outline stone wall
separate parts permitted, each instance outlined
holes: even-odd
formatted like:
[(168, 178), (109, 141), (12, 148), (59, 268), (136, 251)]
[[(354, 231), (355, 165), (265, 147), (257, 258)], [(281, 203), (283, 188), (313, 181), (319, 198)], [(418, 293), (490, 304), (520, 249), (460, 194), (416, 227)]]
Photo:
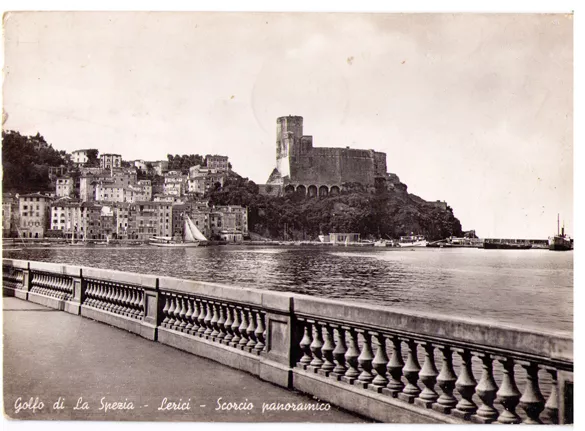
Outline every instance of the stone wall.
[(324, 185), (340, 185), (353, 182), (360, 183), (367, 186), (375, 184), (375, 178), (386, 177), (386, 154), (372, 150), (352, 149), (348, 147), (342, 148), (313, 147), (313, 141), (312, 136), (303, 135), (303, 118), (298, 116), (290, 116), (277, 118), (276, 167), (277, 175), (273, 172), (267, 183), (274, 183), (277, 176), (282, 178), (286, 184)]

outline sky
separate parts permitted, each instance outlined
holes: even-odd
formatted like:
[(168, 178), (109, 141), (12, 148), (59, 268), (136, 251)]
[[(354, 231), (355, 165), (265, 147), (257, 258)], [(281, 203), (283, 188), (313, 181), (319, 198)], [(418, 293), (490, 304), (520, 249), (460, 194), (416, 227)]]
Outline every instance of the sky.
[(573, 227), (573, 16), (561, 14), (497, 14), (231, 13), (66, 13), (24, 13), (7, 14), (4, 21), (5, 55), (3, 106), (8, 116), (3, 128), (27, 134), (41, 133), (56, 149), (98, 148), (102, 152), (117, 152), (125, 159), (165, 160), (167, 154), (227, 154), (236, 172), (258, 183), (265, 183), (275, 165), (277, 116), (303, 115), (305, 135), (312, 135), (314, 146), (373, 149), (387, 153), (388, 171), (397, 174), (411, 192), (427, 200), (446, 200), (466, 230), (474, 228), (480, 237), (544, 238), (556, 232), (557, 212), (571, 235)]

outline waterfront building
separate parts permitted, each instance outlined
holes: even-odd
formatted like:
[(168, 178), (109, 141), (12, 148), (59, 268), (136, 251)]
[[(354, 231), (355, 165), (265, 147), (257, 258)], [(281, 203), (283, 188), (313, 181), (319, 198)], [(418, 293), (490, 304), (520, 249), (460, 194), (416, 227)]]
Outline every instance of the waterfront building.
[(147, 240), (153, 236), (172, 236), (172, 207), (171, 203), (165, 202), (136, 202), (136, 219), (137, 239), (142, 240)]
[(227, 172), (229, 169), (229, 164), (228, 160), (229, 160), (227, 156), (217, 155), (206, 155), (206, 164), (209, 169), (215, 170), (218, 172)]
[(102, 206), (94, 202), (85, 202), (81, 204), (82, 230), (82, 235), (86, 239), (90, 239), (95, 240), (101, 238), (100, 226), (101, 224), (101, 214)]
[(50, 226), (49, 220), (51, 197), (38, 193), (19, 195), (19, 236), (26, 238), (43, 238), (45, 232)]
[(74, 190), (74, 182), (73, 178), (69, 177), (63, 177), (61, 178), (57, 178), (55, 182), (55, 194), (57, 198), (62, 197), (72, 197)]
[(210, 238), (212, 233), (210, 228), (209, 217), (211, 210), (207, 201), (192, 201), (187, 203), (175, 204), (172, 208), (172, 235), (182, 237), (183, 233), (184, 219), (185, 215), (188, 215), (197, 228), (202, 232), (204, 236)]
[(122, 158), (120, 154), (111, 154), (107, 153), (100, 156), (100, 168), (103, 169), (122, 168)]
[(209, 214), (209, 224), (212, 237), (230, 242), (239, 242), (248, 236), (248, 229), (247, 208), (237, 205), (230, 205), (226, 206), (217, 206), (212, 209)]
[(18, 195), (14, 195), (9, 193), (4, 193), (2, 200), (2, 216), (3, 236), (4, 238), (17, 236), (17, 229), (19, 225), (19, 202)]
[(72, 200), (68, 198), (62, 198), (51, 203), (50, 228), (53, 233), (59, 232), (61, 236), (78, 239), (82, 238), (82, 228), (83, 222), (80, 202)]

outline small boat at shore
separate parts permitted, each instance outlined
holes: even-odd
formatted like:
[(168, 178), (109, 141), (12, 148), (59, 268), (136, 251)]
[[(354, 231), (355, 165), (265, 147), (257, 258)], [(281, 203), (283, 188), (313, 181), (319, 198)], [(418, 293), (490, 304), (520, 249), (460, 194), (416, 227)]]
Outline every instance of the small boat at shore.
[(427, 239), (422, 235), (413, 235), (412, 233), (408, 236), (401, 236), (398, 245), (403, 248), (408, 247), (426, 247), (428, 243)]

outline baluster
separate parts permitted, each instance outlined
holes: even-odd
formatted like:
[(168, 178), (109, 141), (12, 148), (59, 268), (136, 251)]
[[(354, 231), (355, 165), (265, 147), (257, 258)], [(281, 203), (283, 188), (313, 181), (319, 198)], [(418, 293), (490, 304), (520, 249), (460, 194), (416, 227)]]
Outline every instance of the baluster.
[(515, 410), (519, 402), (521, 394), (518, 389), (515, 381), (514, 370), (514, 360), (510, 358), (498, 358), (498, 360), (503, 366), (503, 374), (502, 383), (497, 393), (497, 400), (504, 408), (498, 418), (498, 423), (509, 424), (516, 424), (521, 422), (521, 419)]
[(238, 329), (240, 336), (240, 340), (238, 346), (240, 349), (244, 349), (248, 342), (249, 341), (247, 332), (248, 324), (247, 317), (247, 313), (245, 309), (241, 308), (239, 308), (241, 311), (241, 323)]
[(94, 299), (94, 287), (92, 283), (88, 282), (86, 286), (85, 297), (83, 303), (83, 305), (88, 306), (90, 306)]
[(187, 312), (187, 309), (185, 305), (185, 299), (182, 295), (178, 300), (179, 300), (180, 308), (179, 306), (178, 321), (177, 330), (184, 332), (184, 330), (187, 325), (187, 321), (185, 317)]
[(347, 369), (345, 362), (345, 355), (347, 351), (347, 347), (345, 341), (345, 333), (344, 329), (338, 326), (335, 326), (335, 331), (337, 334), (337, 341), (334, 349), (332, 353), (334, 359), (335, 365), (334, 369), (332, 370), (331, 375), (338, 380), (344, 375)]
[(264, 317), (260, 311), (258, 311), (257, 316), (257, 328), (256, 326), (255, 335), (257, 340), (256, 344), (253, 349), (259, 353), (263, 351), (265, 347), (265, 335)]
[(240, 342), (241, 338), (239, 334), (239, 327), (241, 323), (240, 320), (240, 314), (239, 310), (237, 306), (233, 306), (233, 319), (232, 328), (233, 336), (231, 340), (230, 345), (234, 347), (238, 346), (239, 342)]
[(306, 321), (303, 324), (304, 330), (304, 334), (299, 344), (301, 351), (303, 354), (299, 361), (303, 369), (307, 369), (307, 366), (311, 363), (312, 359), (312, 353), (310, 347), (312, 340), (312, 324)]
[(122, 304), (122, 298), (124, 295), (124, 288), (120, 285), (116, 285), (116, 296), (115, 298), (116, 304), (114, 308), (114, 312), (117, 314), (122, 314), (124, 310), (124, 308)]
[(434, 349), (433, 343), (426, 342), (422, 344), (425, 351), (425, 361), (419, 375), (420, 381), (423, 383), (424, 387), (418, 399), (414, 400), (416, 404), (423, 406), (427, 408), (432, 408), (432, 406), (437, 400), (439, 396), (435, 389), (435, 386), (437, 382), (438, 371), (435, 364)]
[(389, 359), (386, 352), (386, 339), (382, 333), (376, 333), (375, 335), (377, 347), (375, 355), (371, 365), (375, 375), (369, 388), (380, 394), (383, 388), (385, 388), (389, 381), (386, 376)]
[(455, 382), (458, 380), (453, 369), (453, 352), (449, 346), (441, 346), (439, 349), (443, 355), (441, 370), (437, 378), (437, 382), (441, 390), (441, 394), (433, 406), (433, 410), (448, 414), (454, 409), (457, 404), (457, 398), (453, 397), (453, 392), (455, 389)]
[(115, 293), (116, 295), (115, 287), (109, 283), (108, 284), (108, 288), (109, 294), (107, 300), (107, 306), (106, 311), (113, 311), (114, 305)]
[(206, 325), (205, 319), (207, 315), (207, 303), (200, 299), (199, 303), (200, 309), (200, 313), (198, 316), (199, 327), (197, 335), (203, 337), (205, 334), (207, 328)]
[(232, 326), (233, 322), (232, 315), (232, 306), (228, 304), (225, 309), (226, 315), (226, 319), (224, 324), (225, 328), (226, 334), (223, 340), (223, 344), (230, 345), (230, 342), (233, 338), (233, 331)]
[(164, 307), (162, 311), (164, 318), (161, 323), (162, 328), (163, 327), (168, 328), (168, 323), (170, 319), (168, 311), (169, 311), (171, 305), (170, 302), (169, 295), (165, 294), (163, 294), (165, 299), (165, 303)]
[(250, 352), (251, 352), (253, 348), (254, 348), (257, 342), (255, 333), (256, 327), (256, 320), (255, 316), (256, 312), (252, 310), (249, 310), (249, 325), (247, 329), (248, 336), (249, 340), (246, 346), (246, 350)]
[(335, 368), (335, 364), (333, 362), (333, 357), (332, 353), (335, 347), (333, 337), (333, 328), (329, 325), (325, 324), (324, 329), (324, 343), (321, 349), (322, 355), (323, 363), (321, 367), (318, 372), (323, 375), (328, 376), (333, 369)]
[(184, 317), (186, 322), (186, 324), (184, 328), (183, 327), (183, 332), (188, 333), (192, 330), (193, 326), (193, 313), (194, 311), (192, 307), (192, 299), (188, 297), (185, 299), (187, 304), (187, 309)]
[(111, 303), (111, 299), (113, 295), (113, 290), (112, 286), (108, 283), (104, 283), (104, 288), (106, 292), (104, 299), (103, 306), (104, 307), (102, 307), (104, 311), (109, 311), (112, 305)]
[(133, 287), (130, 291), (129, 305), (130, 313), (130, 314), (132, 318), (136, 318), (138, 314), (137, 305), (138, 307), (138, 289), (134, 288)]
[(118, 315), (123, 313), (123, 306), (122, 301), (124, 290), (124, 289), (121, 285), (117, 285), (116, 288), (116, 297), (115, 299), (116, 303), (115, 307), (115, 311)]
[(371, 336), (368, 331), (357, 331), (362, 333), (363, 342), (360, 354), (357, 359), (361, 372), (358, 378), (358, 380), (354, 383), (365, 389), (372, 381), (374, 377), (372, 373), (372, 366), (373, 354), (371, 346)]
[(174, 296), (175, 307), (174, 310), (174, 320), (173, 324), (172, 329), (179, 331), (180, 330), (181, 320), (180, 316), (181, 312), (181, 297), (177, 295), (178, 296)]
[(521, 407), (526, 413), (527, 417), (524, 421), (525, 424), (543, 424), (539, 417), (545, 406), (545, 401), (539, 387), (538, 373), (539, 369), (538, 364), (534, 363), (522, 363), (521, 365), (526, 371), (526, 383), (524, 393), (523, 393), (519, 403)]
[(74, 293), (73, 288), (73, 280), (71, 279), (70, 278), (67, 282), (67, 286), (68, 298), (70, 299), (72, 298)]
[(417, 382), (419, 377), (418, 374), (421, 369), (418, 360), (417, 354), (418, 348), (417, 350), (418, 343), (414, 340), (405, 340), (409, 346), (409, 350), (406, 363), (403, 369), (403, 374), (407, 381), (407, 383), (402, 392), (398, 394), (399, 398), (410, 403), (413, 403), (415, 398), (421, 393), (421, 389), (418, 387)]
[(204, 337), (207, 338), (212, 334), (213, 330), (211, 323), (213, 318), (213, 309), (212, 311), (213, 303), (210, 301), (206, 301), (206, 310), (207, 312), (205, 316), (204, 323), (205, 326)]
[(171, 329), (175, 326), (176, 322), (175, 312), (176, 308), (175, 301), (176, 297), (174, 295), (170, 295), (170, 306), (167, 313), (168, 313), (169, 319), (167, 323), (167, 328)]
[(213, 311), (212, 318), (210, 322), (210, 323), (212, 330), (210, 334), (210, 338), (215, 340), (219, 334), (218, 326), (219, 316), (218, 309), (219, 305), (217, 302), (213, 302), (215, 303), (212, 303), (212, 313)]
[(106, 290), (104, 286), (100, 283), (96, 282), (92, 282), (98, 287), (97, 292), (97, 301), (92, 305), (95, 307), (99, 309), (103, 309), (106, 294)]
[(319, 323), (315, 321), (313, 324), (314, 330), (314, 334), (310, 349), (312, 353), (312, 360), (308, 368), (309, 369), (316, 373), (323, 364), (322, 355), (322, 351), (321, 349), (323, 345), (322, 333), (322, 329)]
[(347, 331), (348, 336), (347, 339), (347, 350), (345, 356), (345, 362), (347, 365), (347, 369), (344, 376), (341, 377), (341, 380), (351, 384), (353, 384), (356, 379), (360, 374), (359, 370), (357, 368), (357, 359), (360, 353), (357, 347), (357, 334), (353, 328), (343, 328), (348, 330)]
[(226, 336), (225, 321), (225, 312), (226, 304), (218, 304), (219, 310), (219, 318), (217, 322), (218, 332), (217, 338), (219, 342), (223, 342)]
[(122, 315), (128, 316), (130, 315), (129, 311), (128, 302), (129, 289), (127, 287), (123, 287), (121, 288), (122, 292), (120, 300), (121, 306), (121, 307), (120, 311)]
[(117, 314), (121, 308), (120, 305), (121, 290), (120, 286), (116, 284), (114, 288), (114, 295), (112, 299), (113, 305), (111, 312), (112, 310), (112, 312)]
[(62, 293), (60, 289), (60, 277), (51, 277), (51, 284), (52, 296), (53, 296), (59, 299), (63, 299), (62, 297)]
[(464, 419), (469, 420), (472, 414), (476, 413), (477, 406), (472, 399), (477, 383), (473, 375), (472, 368), (472, 357), (471, 352), (467, 349), (457, 350), (462, 359), (461, 371), (456, 383), (457, 390), (461, 396), (461, 398), (452, 413), (456, 416)]
[(87, 280), (87, 286), (89, 287), (91, 286), (92, 293), (91, 298), (85, 305), (97, 308), (100, 301), (100, 286), (96, 283), (91, 280)]
[(133, 289), (132, 294), (132, 300), (131, 304), (132, 310), (132, 317), (137, 318), (138, 318), (140, 311), (139, 312), (140, 302), (140, 293), (138, 289)]
[(546, 371), (550, 374), (552, 382), (551, 385), (551, 392), (545, 405), (545, 411), (547, 419), (553, 424), (558, 424), (559, 422), (558, 394), (558, 389), (557, 370), (547, 368)]
[(387, 370), (390, 377), (387, 387), (382, 389), (382, 393), (390, 395), (395, 398), (401, 393), (404, 387), (402, 380), (402, 371), (404, 364), (402, 356), (401, 341), (397, 336), (391, 336), (393, 347), (392, 355), (387, 366)]
[(493, 376), (493, 359), (488, 353), (482, 353), (479, 356), (482, 361), (482, 375), (480, 381), (475, 390), (482, 403), (474, 416), (472, 416), (472, 420), (475, 422), (487, 424), (494, 422), (497, 418), (499, 413), (494, 407), (493, 405), (498, 388)]
[(199, 327), (199, 317), (200, 311), (199, 307), (200, 305), (197, 300), (196, 298), (192, 298), (193, 309), (192, 316), (192, 327), (189, 331), (190, 334), (195, 335), (198, 333)]
[(139, 288), (138, 293), (140, 299), (139, 304), (139, 310), (138, 319), (143, 320), (145, 313), (145, 297), (144, 290), (140, 289)]

